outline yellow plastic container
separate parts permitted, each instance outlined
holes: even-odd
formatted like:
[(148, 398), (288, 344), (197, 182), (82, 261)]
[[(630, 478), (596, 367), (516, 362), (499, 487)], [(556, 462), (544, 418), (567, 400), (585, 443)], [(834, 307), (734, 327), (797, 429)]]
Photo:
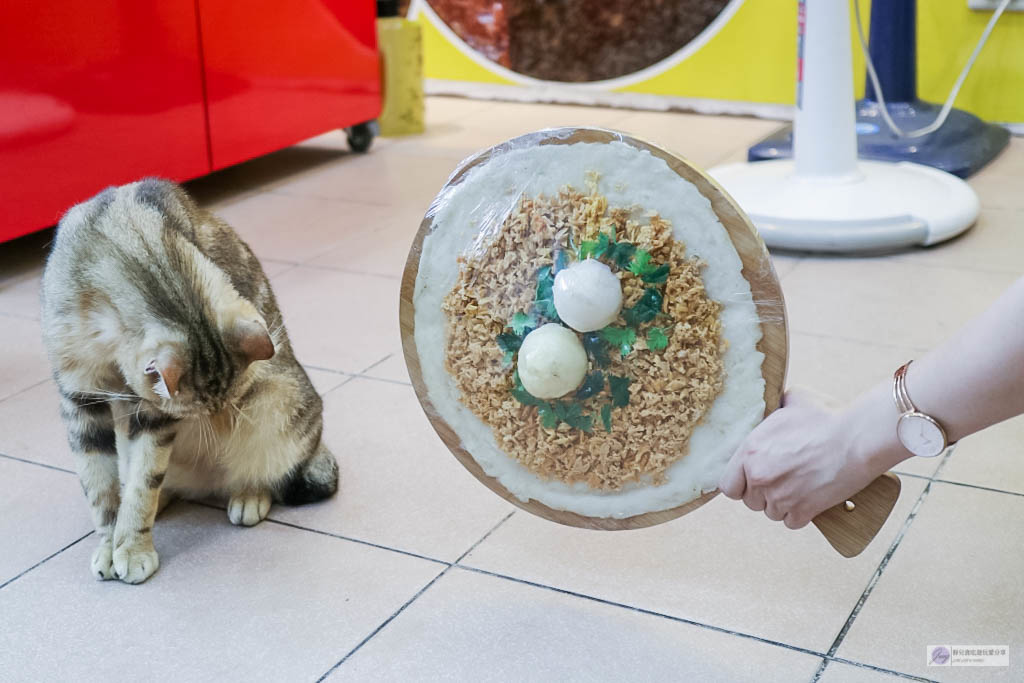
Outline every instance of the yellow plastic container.
[(382, 111), (378, 120), (381, 136), (398, 136), (422, 133), (424, 129), (424, 97), (422, 56), (423, 52), (422, 29), (418, 22), (399, 17), (384, 17), (377, 20), (378, 41), (381, 58), (383, 100)]

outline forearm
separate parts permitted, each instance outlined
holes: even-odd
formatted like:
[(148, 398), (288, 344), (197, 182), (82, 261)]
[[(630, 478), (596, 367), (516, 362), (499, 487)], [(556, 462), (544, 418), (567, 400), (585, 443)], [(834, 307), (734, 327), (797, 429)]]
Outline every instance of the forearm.
[[(918, 409), (934, 417), (945, 429), (950, 443), (986, 427), (1024, 412), (1024, 277), (1009, 289), (983, 314), (971, 322), (947, 342), (915, 361), (907, 372), (907, 391)], [(895, 430), (897, 411), (892, 396), (892, 378), (887, 378), (854, 402), (841, 418), (843, 428), (849, 430), (852, 452), (863, 458), (865, 467), (877, 473), (894, 466), (912, 455), (898, 443)]]

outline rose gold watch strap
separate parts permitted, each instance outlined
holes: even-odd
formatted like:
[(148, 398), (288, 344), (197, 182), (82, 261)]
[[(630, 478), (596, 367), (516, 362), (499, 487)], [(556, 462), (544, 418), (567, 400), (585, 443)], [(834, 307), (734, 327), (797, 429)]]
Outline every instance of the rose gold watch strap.
[(909, 412), (915, 412), (916, 408), (910, 399), (906, 389), (906, 376), (909, 365), (914, 361), (910, 360), (899, 368), (898, 368), (894, 375), (894, 385), (893, 390), (895, 403), (901, 414)]

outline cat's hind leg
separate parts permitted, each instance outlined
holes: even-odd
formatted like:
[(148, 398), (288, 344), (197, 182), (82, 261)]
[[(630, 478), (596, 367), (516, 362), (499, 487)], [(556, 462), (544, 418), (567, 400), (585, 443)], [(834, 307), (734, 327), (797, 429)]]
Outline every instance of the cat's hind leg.
[(113, 417), (109, 403), (91, 395), (61, 392), (61, 413), (67, 427), (69, 443), (75, 461), (83, 491), (88, 502), (98, 542), (90, 560), (90, 568), (96, 579), (105, 580), (114, 578), (112, 564), (114, 527), (120, 502), (117, 453)]

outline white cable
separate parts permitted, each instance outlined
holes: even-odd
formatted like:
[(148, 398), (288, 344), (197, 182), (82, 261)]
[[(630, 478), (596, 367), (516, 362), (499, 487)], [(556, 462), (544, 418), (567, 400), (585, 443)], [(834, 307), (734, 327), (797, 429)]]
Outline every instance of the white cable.
[(916, 130), (907, 132), (899, 128), (892, 119), (888, 111), (880, 83), (871, 58), (868, 45), (864, 35), (858, 0), (853, 0), (860, 43), (865, 57), (868, 74), (877, 97), (881, 115), (889, 128), (899, 138), (915, 138), (930, 134), (942, 126), (949, 114), (967, 76), (994, 27), (1011, 0), (1002, 0), (994, 12), (964, 68), (957, 79), (938, 116), (930, 125)]

